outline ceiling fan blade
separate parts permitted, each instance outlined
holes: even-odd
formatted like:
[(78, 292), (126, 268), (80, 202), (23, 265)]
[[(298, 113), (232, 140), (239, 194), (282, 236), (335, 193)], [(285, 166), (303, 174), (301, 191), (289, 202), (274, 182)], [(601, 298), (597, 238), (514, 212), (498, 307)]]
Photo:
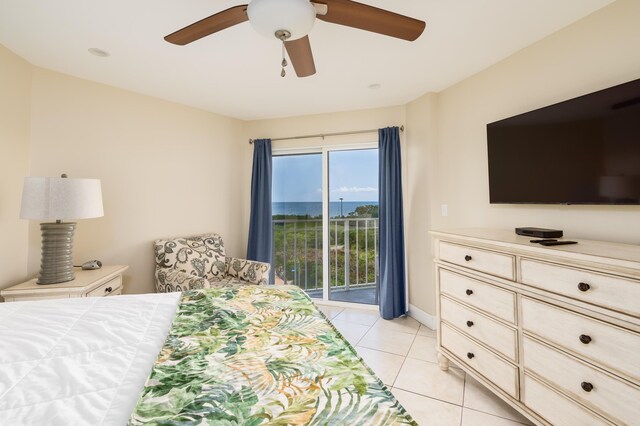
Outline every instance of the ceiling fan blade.
[(311, 48), (308, 36), (298, 39), (290, 41), (285, 41), (285, 46), (291, 62), (298, 77), (305, 77), (310, 76), (316, 73), (316, 71)]
[(178, 45), (185, 45), (204, 37), (248, 20), (247, 11), (247, 5), (240, 5), (225, 10), (203, 19), (164, 37), (165, 41)]
[(426, 23), (422, 21), (392, 12), (349, 0), (314, 0), (314, 2), (326, 4), (329, 7), (327, 13), (323, 15), (318, 14), (317, 18), (324, 21), (356, 28), (377, 33), (410, 41), (417, 39), (423, 33)]

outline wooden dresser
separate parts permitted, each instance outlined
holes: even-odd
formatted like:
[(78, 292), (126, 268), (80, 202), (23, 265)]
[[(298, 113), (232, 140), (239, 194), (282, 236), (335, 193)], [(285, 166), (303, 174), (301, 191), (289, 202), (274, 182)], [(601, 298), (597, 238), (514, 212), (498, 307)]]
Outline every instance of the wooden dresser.
[(437, 293), (439, 363), (442, 370), (447, 370), (450, 360), (536, 423), (560, 425), (640, 424), (640, 246), (582, 240), (576, 245), (546, 247), (530, 242), (531, 237), (516, 236), (513, 230), (463, 229), (448, 231), (433, 231)]

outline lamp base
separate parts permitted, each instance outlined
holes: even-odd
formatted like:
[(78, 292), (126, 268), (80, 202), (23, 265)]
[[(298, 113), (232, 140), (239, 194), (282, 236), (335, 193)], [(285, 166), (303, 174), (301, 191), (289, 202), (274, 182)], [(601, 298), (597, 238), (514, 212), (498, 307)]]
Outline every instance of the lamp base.
[(41, 223), (40, 227), (42, 235), (42, 250), (40, 270), (36, 284), (53, 284), (71, 281), (75, 279), (73, 268), (72, 250), (73, 246), (73, 240), (76, 223)]

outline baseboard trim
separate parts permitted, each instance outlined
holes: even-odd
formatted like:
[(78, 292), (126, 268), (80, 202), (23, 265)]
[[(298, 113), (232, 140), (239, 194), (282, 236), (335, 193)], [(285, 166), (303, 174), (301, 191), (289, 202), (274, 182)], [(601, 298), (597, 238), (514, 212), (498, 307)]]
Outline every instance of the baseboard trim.
[(408, 315), (431, 329), (435, 331), (436, 321), (435, 316), (431, 315), (411, 304), (409, 304), (409, 308)]

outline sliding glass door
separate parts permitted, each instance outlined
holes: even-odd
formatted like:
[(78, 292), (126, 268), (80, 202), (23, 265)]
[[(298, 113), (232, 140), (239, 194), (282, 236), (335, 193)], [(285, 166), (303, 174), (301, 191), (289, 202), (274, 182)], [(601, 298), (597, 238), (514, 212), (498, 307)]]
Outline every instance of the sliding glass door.
[(272, 223), (274, 235), (274, 258), (275, 284), (295, 284), (305, 290), (310, 297), (323, 298), (323, 214), (322, 191), (322, 153), (274, 156), (273, 161), (272, 196)]
[(329, 191), (328, 195), (330, 211), (329, 226), (330, 251), (329, 274), (330, 281), (329, 292), (329, 300), (370, 304), (378, 304), (377, 268), (378, 236), (378, 149), (373, 149), (332, 151), (328, 153), (329, 181)]
[(316, 152), (274, 151), (273, 166), (272, 220), (274, 236), (274, 269), (276, 283), (296, 285), (305, 290), (310, 297), (325, 300), (354, 303), (378, 304), (378, 152), (376, 147), (369, 145), (346, 149), (342, 147), (338, 149), (324, 148)]

